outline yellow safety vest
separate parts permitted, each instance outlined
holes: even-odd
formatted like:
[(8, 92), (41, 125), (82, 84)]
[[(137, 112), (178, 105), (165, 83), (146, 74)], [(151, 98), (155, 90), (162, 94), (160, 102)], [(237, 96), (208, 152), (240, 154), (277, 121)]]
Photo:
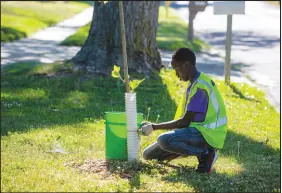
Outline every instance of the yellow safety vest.
[(174, 119), (176, 120), (184, 116), (186, 109), (189, 104), (191, 99), (196, 92), (198, 88), (206, 90), (208, 94), (209, 99), (206, 116), (204, 122), (191, 122), (189, 127), (194, 127), (200, 131), (208, 144), (216, 148), (223, 148), (223, 147), (227, 132), (227, 123), (226, 108), (220, 93), (216, 85), (212, 85), (212, 80), (205, 74), (201, 72), (201, 73), (197, 80), (194, 81), (191, 87), (189, 95), (186, 102), (187, 95), (185, 90), (183, 94), (180, 102), (177, 109)]

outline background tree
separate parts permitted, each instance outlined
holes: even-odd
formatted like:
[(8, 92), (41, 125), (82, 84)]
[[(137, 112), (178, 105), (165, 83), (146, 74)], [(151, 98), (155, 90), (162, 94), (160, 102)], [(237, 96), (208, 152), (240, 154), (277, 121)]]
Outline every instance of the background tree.
[(169, 9), (168, 9), (172, 2), (173, 1), (165, 1), (166, 17), (167, 19), (169, 14)]
[[(199, 11), (204, 11), (208, 4), (208, 1), (189, 1), (188, 7), (189, 11), (189, 24), (188, 28), (187, 39), (192, 42), (193, 42), (194, 38), (194, 20), (196, 16)], [(168, 10), (169, 6), (174, 2), (172, 1), (165, 1), (166, 17), (168, 17), (169, 12)]]
[(204, 11), (208, 4), (208, 1), (189, 1), (189, 18), (188, 35), (188, 40), (192, 42), (194, 41), (194, 20), (196, 16), (199, 11)]
[[(88, 37), (80, 51), (77, 54), (72, 60), (74, 62), (76, 69), (86, 70), (91, 73), (106, 74), (110, 74), (114, 64), (119, 66), (123, 66), (122, 51), (122, 47), (118, 1), (110, 1), (106, 3), (102, 1), (95, 1), (93, 17)], [(160, 54), (157, 48), (156, 39), (158, 21), (159, 1), (123, 1), (124, 18), (127, 49), (127, 58), (128, 68), (131, 72), (136, 71), (140, 73), (147, 73), (153, 70), (153, 69), (160, 70), (162, 66)]]

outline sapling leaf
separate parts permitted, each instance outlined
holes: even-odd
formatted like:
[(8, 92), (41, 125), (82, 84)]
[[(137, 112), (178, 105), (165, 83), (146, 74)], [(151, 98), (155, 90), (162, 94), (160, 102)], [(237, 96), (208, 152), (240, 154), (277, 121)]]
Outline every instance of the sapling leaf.
[[(130, 80), (130, 76), (128, 75), (129, 82), (131, 90), (131, 92), (135, 92), (134, 91), (139, 85), (139, 84), (145, 80), (145, 78), (141, 80)], [(120, 67), (115, 65), (114, 66), (114, 67), (111, 73), (112, 77), (115, 78), (120, 78), (123, 83), (125, 83), (125, 80), (123, 80), (120, 74)]]
[(115, 72), (117, 71), (112, 71), (112, 77), (115, 78), (119, 78), (119, 73)]
[(120, 73), (120, 67), (115, 65), (114, 66), (114, 71), (115, 71), (119, 73)]
[(113, 76), (111, 77), (118, 78), (120, 77), (120, 67), (115, 65), (114, 64), (114, 68), (111, 75)]
[(134, 91), (139, 85), (139, 84), (145, 80), (145, 78), (141, 80), (131, 80), (130, 83), (130, 87), (132, 92), (134, 92)]

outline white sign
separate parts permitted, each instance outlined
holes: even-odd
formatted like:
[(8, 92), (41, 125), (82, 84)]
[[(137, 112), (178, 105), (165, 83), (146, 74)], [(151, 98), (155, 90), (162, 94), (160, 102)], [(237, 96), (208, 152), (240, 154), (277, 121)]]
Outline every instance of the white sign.
[(214, 10), (214, 14), (217, 15), (224, 15), (241, 14), (245, 14), (245, 1), (214, 1), (213, 6)]
[(207, 1), (196, 1), (194, 2), (196, 6), (206, 6), (207, 5)]

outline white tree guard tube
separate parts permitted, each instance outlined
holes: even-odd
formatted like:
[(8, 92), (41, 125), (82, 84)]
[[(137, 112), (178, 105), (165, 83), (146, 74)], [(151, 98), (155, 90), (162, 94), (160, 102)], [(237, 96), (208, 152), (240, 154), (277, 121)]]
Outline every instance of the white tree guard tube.
[(127, 140), (128, 160), (130, 161), (136, 159), (138, 159), (138, 154), (140, 146), (140, 139), (137, 132), (137, 116), (136, 97), (136, 93), (125, 93), (125, 102), (126, 110), (127, 130)]

